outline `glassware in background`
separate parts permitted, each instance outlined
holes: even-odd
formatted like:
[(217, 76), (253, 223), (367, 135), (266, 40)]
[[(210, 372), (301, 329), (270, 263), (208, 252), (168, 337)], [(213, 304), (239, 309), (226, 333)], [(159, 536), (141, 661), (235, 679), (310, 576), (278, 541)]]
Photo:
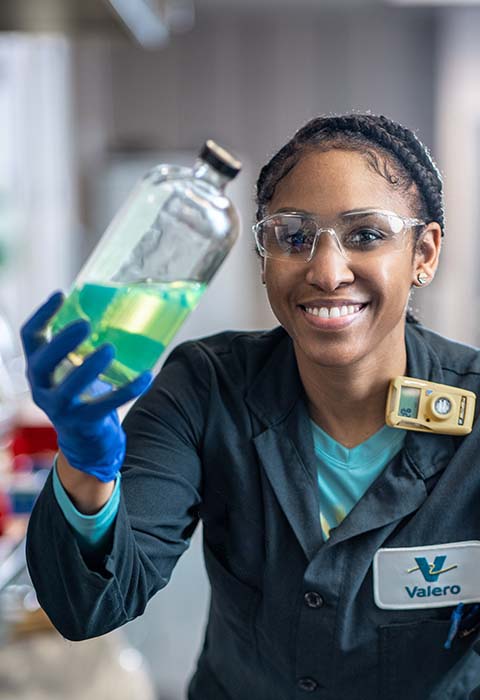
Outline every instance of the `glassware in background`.
[(193, 168), (174, 165), (158, 165), (145, 175), (112, 222), (75, 281), (69, 295), (49, 326), (47, 333), (48, 338), (77, 318), (84, 318), (91, 323), (91, 334), (57, 369), (53, 381), (58, 382), (75, 366), (81, 365), (85, 357), (105, 342), (113, 343), (116, 351), (115, 359), (99, 378), (110, 388), (125, 384), (146, 370), (152, 370), (166, 347), (199, 301), (208, 284), (230, 250), (238, 235), (239, 219), (235, 208), (224, 192), (226, 184), (238, 174), (242, 163), (210, 139), (205, 143)]

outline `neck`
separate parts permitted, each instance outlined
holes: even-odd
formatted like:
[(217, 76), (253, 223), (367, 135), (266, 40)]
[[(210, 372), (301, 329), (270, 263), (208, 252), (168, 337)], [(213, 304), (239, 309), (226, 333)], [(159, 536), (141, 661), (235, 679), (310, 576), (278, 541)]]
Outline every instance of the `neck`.
[[(300, 376), (305, 390), (310, 416), (316, 423), (332, 437), (346, 447), (353, 447), (369, 438), (385, 424), (385, 409), (390, 379), (406, 373), (406, 350), (403, 332), (399, 342), (395, 343), (393, 338), (376, 352), (345, 366), (323, 366), (315, 363), (303, 354), (299, 348), (295, 347)], [(392, 354), (392, 347), (396, 347), (397, 351)]]

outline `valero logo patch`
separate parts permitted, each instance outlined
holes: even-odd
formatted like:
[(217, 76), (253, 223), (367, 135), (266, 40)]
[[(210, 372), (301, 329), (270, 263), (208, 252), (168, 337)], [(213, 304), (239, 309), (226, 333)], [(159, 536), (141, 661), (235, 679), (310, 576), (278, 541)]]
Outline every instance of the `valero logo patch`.
[(420, 608), (450, 606), (462, 602), (467, 603), (480, 601), (480, 578), (477, 573), (480, 569), (480, 541), (468, 541), (429, 546), (397, 548), (384, 548), (377, 551), (373, 563), (374, 599), (378, 607), (388, 609)]

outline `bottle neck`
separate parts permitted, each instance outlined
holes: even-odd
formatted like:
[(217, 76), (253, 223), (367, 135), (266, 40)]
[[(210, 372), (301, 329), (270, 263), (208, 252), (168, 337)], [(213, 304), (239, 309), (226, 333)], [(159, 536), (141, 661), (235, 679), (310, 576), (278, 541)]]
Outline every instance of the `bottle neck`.
[(230, 176), (220, 173), (208, 163), (200, 159), (198, 159), (195, 164), (193, 171), (194, 177), (204, 180), (213, 185), (220, 190), (224, 189), (227, 183), (231, 180)]

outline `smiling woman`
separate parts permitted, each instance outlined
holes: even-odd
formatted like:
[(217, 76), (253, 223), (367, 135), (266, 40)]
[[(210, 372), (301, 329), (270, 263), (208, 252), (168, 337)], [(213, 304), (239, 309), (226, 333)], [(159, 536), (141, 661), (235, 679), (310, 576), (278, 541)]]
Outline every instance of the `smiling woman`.
[[(114, 410), (92, 426), (87, 445), (102, 458), (100, 433), (114, 449), (119, 431), (127, 438), (122, 468), (115, 481), (100, 484), (84, 456), (82, 470), (72, 468), (61, 451), (30, 519), (26, 557), (40, 603), (63, 635), (75, 640), (103, 634), (143, 613), (150, 598), (166, 585), (200, 518), (203, 524), (205, 562), (212, 592), (204, 643), (188, 693), (189, 700), (299, 700), (307, 693), (317, 699), (398, 700), (408, 691), (409, 700), (466, 700), (480, 697), (480, 661), (475, 644), (480, 626), (480, 510), (479, 427), (461, 437), (385, 425), (385, 412), (389, 382), (404, 375), (453, 388), (449, 400), (480, 389), (480, 352), (428, 331), (406, 312), (412, 288), (428, 285), (437, 269), (444, 226), (442, 181), (429, 153), (411, 131), (385, 118), (359, 114), (315, 119), (297, 132), (261, 172), (258, 183), (258, 213), (254, 230), (266, 292), (280, 326), (266, 332), (230, 331), (177, 346), (150, 388), (139, 398), (120, 427)], [(34, 382), (36, 365), (52, 367), (61, 360), (59, 346), (39, 342), (41, 327), (52, 313), (53, 296), (23, 329), (33, 397), (63, 389)], [(407, 416), (430, 398), (405, 394)], [(67, 328), (70, 346), (78, 341)]]
[(334, 438), (350, 448), (377, 432), (384, 423), (386, 394), (389, 378), (406, 373), (405, 322), (411, 289), (433, 279), (438, 262), (444, 220), (441, 178), (426, 149), (410, 131), (381, 116), (354, 115), (314, 119), (301, 129), (262, 170), (257, 185), (259, 221), (254, 228), (262, 263), (262, 275), (273, 312), (293, 341), (300, 374), (309, 401), (311, 417)]

